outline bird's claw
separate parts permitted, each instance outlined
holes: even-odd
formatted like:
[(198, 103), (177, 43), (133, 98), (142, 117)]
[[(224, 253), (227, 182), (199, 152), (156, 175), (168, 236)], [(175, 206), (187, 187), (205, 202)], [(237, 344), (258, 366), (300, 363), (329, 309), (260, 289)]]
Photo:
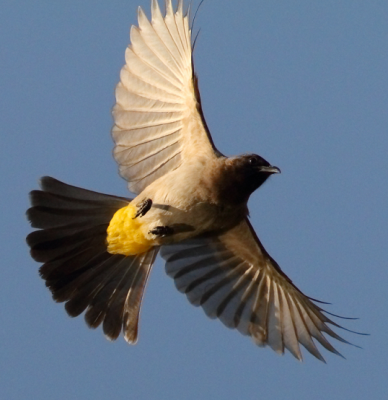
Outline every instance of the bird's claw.
[(138, 209), (133, 219), (136, 219), (137, 217), (141, 217), (145, 215), (150, 209), (152, 206), (152, 200), (148, 198), (144, 200), (136, 205)]
[(174, 232), (173, 228), (172, 228), (168, 226), (157, 226), (148, 232), (150, 233), (148, 234), (152, 234), (159, 237), (163, 237), (168, 236), (173, 234)]

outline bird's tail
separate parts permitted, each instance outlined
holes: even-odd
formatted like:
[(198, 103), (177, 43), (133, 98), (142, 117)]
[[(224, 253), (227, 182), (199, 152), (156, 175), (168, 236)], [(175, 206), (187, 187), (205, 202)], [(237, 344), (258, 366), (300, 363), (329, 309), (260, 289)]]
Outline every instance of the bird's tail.
[(65, 307), (69, 315), (74, 317), (79, 315), (86, 310), (85, 319), (89, 327), (96, 328), (102, 323), (104, 334), (110, 339), (115, 340), (123, 329), (125, 339), (130, 343), (136, 342), (138, 321), (142, 297), (149, 273), (158, 251), (157, 246), (144, 253), (133, 256), (126, 256), (118, 254), (110, 254), (107, 250), (107, 229), (110, 221), (117, 210), (128, 205), (130, 199), (103, 194), (68, 185), (50, 177), (43, 177), (40, 182), (41, 189), (30, 192), (31, 208), (26, 212), (33, 228), (39, 228), (27, 236), (27, 242), (31, 249), (31, 255), (37, 261), (43, 263), (39, 272), (57, 302), (66, 302)]

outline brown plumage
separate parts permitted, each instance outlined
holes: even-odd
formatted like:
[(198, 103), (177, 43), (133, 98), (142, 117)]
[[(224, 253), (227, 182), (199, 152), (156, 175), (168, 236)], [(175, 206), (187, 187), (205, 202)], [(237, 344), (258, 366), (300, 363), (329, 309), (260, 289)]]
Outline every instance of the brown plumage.
[[(126, 63), (122, 70), (116, 90), (116, 104), (113, 109), (114, 125), (112, 135), (115, 142), (114, 156), (119, 165), (120, 173), (128, 182), (129, 189), (137, 195), (134, 199), (126, 199), (102, 194), (71, 186), (48, 177), (42, 178), (40, 191), (31, 192), (31, 207), (27, 213), (33, 227), (38, 229), (27, 237), (32, 257), (43, 264), (40, 273), (57, 302), (64, 302), (68, 315), (77, 316), (84, 312), (87, 324), (94, 328), (101, 324), (107, 337), (115, 340), (122, 331), (129, 344), (136, 341), (141, 300), (152, 265), (159, 250), (166, 261), (166, 271), (175, 281), (177, 288), (184, 293), (192, 304), (202, 307), (209, 317), (220, 319), (225, 325), (251, 337), (258, 346), (268, 345), (281, 354), (286, 348), (298, 359), (302, 358), (300, 343), (316, 357), (323, 360), (315, 341), (333, 353), (339, 354), (327, 340), (325, 334), (345, 343), (329, 326), (337, 324), (325, 316), (322, 309), (296, 287), (264, 249), (248, 220), (248, 201), (250, 194), (261, 186), (269, 176), (280, 171), (258, 155), (252, 154), (226, 158), (214, 146), (202, 112), (197, 79), (193, 71), (189, 19), (183, 12), (181, 0), (175, 13), (170, 0), (166, 1), (166, 15), (162, 15), (157, 2), (153, 0), (151, 23), (140, 8), (138, 17), (139, 27), (131, 28), (131, 43), (126, 52)], [(111, 236), (124, 242), (119, 254), (108, 253), (107, 246)], [(136, 254), (138, 248), (147, 249)], [(107, 237), (108, 226), (112, 235)]]

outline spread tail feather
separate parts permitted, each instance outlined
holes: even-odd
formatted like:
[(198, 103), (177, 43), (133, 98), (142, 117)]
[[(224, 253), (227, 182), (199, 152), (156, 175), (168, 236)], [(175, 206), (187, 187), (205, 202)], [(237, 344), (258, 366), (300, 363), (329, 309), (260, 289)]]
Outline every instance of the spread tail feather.
[(131, 199), (103, 194), (68, 185), (50, 177), (43, 177), (40, 182), (42, 190), (36, 190), (29, 193), (32, 207), (26, 212), (33, 228), (39, 228), (27, 236), (27, 242), (31, 249), (31, 255), (37, 261), (43, 263), (39, 272), (57, 302), (66, 302), (65, 308), (69, 315), (74, 317), (79, 315), (86, 310), (85, 319), (90, 327), (95, 328), (102, 324), (104, 334), (113, 341), (123, 332), (125, 339), (130, 343), (135, 343), (137, 339), (137, 329), (142, 297), (150, 270), (158, 252), (158, 248), (153, 248), (147, 252), (133, 256), (127, 256), (108, 253), (106, 239), (109, 222), (117, 210), (128, 205)]

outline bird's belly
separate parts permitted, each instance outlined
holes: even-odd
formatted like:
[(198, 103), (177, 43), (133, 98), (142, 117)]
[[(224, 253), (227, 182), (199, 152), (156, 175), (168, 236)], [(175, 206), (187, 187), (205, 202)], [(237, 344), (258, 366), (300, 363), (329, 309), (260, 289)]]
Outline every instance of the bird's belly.
[[(152, 199), (152, 207), (144, 216), (140, 218), (142, 231), (146, 238), (158, 245), (181, 241), (204, 233), (230, 227), (240, 220), (246, 214), (246, 206), (235, 206), (231, 207), (219, 203), (214, 193), (214, 189), (208, 180), (204, 179), (211, 167), (205, 163), (198, 162), (178, 169), (154, 182), (133, 200), (132, 204), (136, 205), (147, 199)], [(166, 226), (172, 229), (172, 233), (160, 238), (149, 232), (159, 226)]]
[[(164, 204), (154, 203), (151, 209), (144, 216), (140, 218), (141, 222), (141, 228), (144, 235), (147, 239), (152, 240), (157, 245), (166, 244), (179, 241), (193, 237), (205, 232), (217, 229), (220, 219), (220, 209), (215, 205), (201, 202), (194, 204), (188, 208), (183, 210), (173, 206)], [(171, 228), (171, 233), (163, 237), (158, 237), (150, 232), (160, 226)]]

